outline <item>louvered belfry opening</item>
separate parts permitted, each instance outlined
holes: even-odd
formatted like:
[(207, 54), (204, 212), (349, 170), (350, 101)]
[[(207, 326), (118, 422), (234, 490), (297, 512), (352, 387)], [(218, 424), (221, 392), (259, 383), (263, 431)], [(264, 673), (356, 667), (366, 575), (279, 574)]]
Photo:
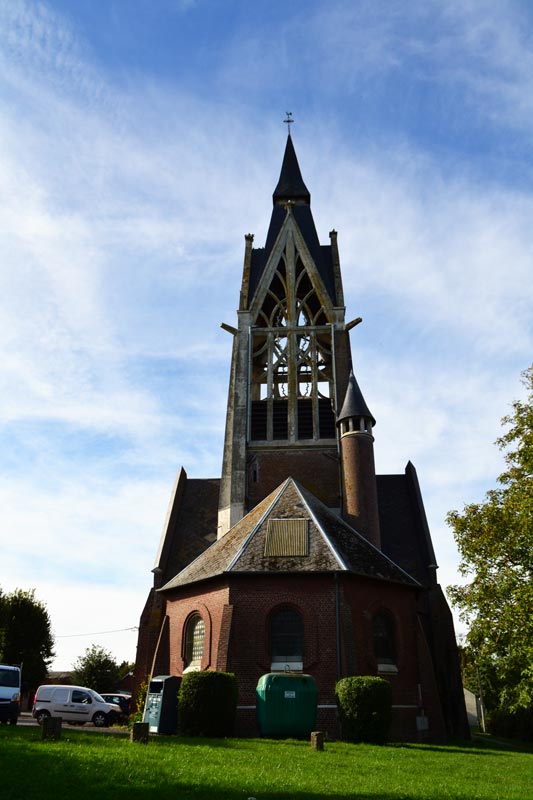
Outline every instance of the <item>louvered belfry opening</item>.
[(285, 252), (281, 258), (252, 329), (250, 436), (251, 441), (308, 441), (335, 438), (335, 419), (332, 405), (333, 381), (331, 327), (300, 256), (289, 258)]

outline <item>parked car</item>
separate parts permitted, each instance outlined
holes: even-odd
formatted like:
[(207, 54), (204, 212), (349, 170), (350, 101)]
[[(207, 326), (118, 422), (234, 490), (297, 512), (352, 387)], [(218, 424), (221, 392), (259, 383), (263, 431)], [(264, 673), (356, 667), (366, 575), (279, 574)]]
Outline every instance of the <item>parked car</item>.
[(99, 727), (110, 725), (120, 717), (122, 713), (120, 706), (105, 702), (101, 696), (93, 690), (85, 687), (62, 685), (44, 685), (39, 687), (35, 695), (32, 711), (32, 715), (41, 725), (45, 716), (60, 717), (70, 724), (84, 725), (88, 721)]
[(106, 702), (114, 705), (118, 705), (122, 711), (122, 718), (124, 719), (128, 718), (131, 712), (131, 704), (132, 694), (125, 692), (105, 692), (100, 695)]
[(10, 722), (12, 725), (17, 723), (20, 710), (21, 678), (21, 670), (19, 666), (5, 665), (0, 665), (0, 722)]

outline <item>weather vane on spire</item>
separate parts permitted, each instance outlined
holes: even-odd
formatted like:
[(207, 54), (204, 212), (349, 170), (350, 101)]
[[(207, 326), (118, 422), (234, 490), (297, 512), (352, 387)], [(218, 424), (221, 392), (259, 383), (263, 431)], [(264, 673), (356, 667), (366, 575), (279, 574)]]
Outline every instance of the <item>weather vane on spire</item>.
[(291, 123), (292, 125), (294, 121), (292, 117), (292, 112), (291, 112), (286, 111), (286, 118), (284, 122), (288, 127), (288, 132), (290, 136), (290, 129)]

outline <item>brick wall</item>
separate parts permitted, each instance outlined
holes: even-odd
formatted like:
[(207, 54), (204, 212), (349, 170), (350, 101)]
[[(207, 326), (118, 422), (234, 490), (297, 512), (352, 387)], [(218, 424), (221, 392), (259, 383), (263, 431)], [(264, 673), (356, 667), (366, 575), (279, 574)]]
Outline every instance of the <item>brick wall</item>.
[(279, 449), (268, 451), (254, 451), (249, 453), (247, 472), (247, 505), (248, 511), (254, 507), (271, 492), (291, 476), (323, 502), (330, 507), (339, 508), (341, 504), (339, 484), (339, 462), (336, 448), (319, 451), (312, 448), (287, 450)]
[(376, 480), (373, 447), (373, 438), (365, 433), (345, 434), (341, 439), (342, 475), (343, 499), (343, 515), (347, 522), (377, 547), (381, 547), (380, 536)]
[(201, 669), (220, 669), (236, 673), (239, 691), (237, 731), (240, 735), (259, 735), (255, 714), (255, 690), (260, 676), (271, 671), (269, 615), (282, 606), (294, 608), (302, 615), (305, 633), (303, 670), (315, 678), (318, 688), (319, 716), (316, 727), (326, 730), (335, 738), (339, 735), (335, 705), (334, 687), (338, 678), (350, 674), (375, 674), (379, 671), (373, 648), (373, 617), (381, 608), (387, 608), (395, 620), (398, 674), (382, 675), (391, 682), (393, 693), (393, 736), (397, 739), (417, 740), (416, 718), (420, 713), (421, 700), (431, 721), (433, 738), (442, 739), (442, 718), (431, 659), (417, 616), (416, 591), (407, 586), (348, 575), (339, 575), (339, 626), (341, 633), (341, 662), (339, 675), (337, 646), (336, 579), (334, 574), (233, 574), (211, 582), (181, 589), (168, 596), (167, 611), (169, 622), (170, 674), (183, 674), (183, 636), (188, 618), (195, 612), (200, 613), (206, 625), (206, 641)]
[(214, 585), (210, 584), (202, 590), (200, 586), (185, 587), (178, 593), (172, 593), (167, 596), (167, 612), (169, 620), (169, 649), (170, 653), (169, 666), (169, 674), (181, 676), (186, 666), (184, 662), (184, 635), (187, 621), (195, 611), (200, 614), (205, 624), (204, 656), (200, 667), (205, 670), (217, 668), (217, 656), (224, 615), (224, 610), (228, 603), (229, 589), (223, 584)]
[[(136, 698), (141, 685), (151, 673), (153, 663), (157, 645), (165, 619), (165, 599), (151, 589), (140, 618), (135, 671), (132, 692)], [(161, 667), (166, 666), (161, 663)]]

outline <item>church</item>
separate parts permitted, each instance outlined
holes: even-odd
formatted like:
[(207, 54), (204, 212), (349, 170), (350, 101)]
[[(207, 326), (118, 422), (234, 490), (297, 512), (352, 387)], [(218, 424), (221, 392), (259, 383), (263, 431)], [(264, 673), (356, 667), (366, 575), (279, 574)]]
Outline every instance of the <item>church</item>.
[(334, 690), (337, 679), (354, 675), (379, 675), (391, 683), (393, 700), (392, 739), (441, 741), (469, 736), (452, 617), (436, 575), (437, 565), (415, 468), (409, 461), (402, 475), (376, 475), (373, 450), (375, 421), (360, 387), (352, 364), (350, 330), (362, 320), (346, 320), (337, 233), (331, 230), (328, 244), (320, 244), (311, 209), (311, 196), (304, 181), (289, 130), (265, 245), (254, 248), (254, 236), (247, 233), (236, 324), (222, 324), (233, 340), (221, 478), (191, 479), (182, 467), (175, 482), (153, 571), (154, 581), (141, 616), (135, 673), (138, 683), (155, 674), (182, 675), (191, 670), (220, 670), (234, 673), (239, 687), (236, 735), (260, 735), (255, 710), (255, 689), (261, 675), (281, 670), (312, 675), (318, 685), (318, 729), (340, 736)]

